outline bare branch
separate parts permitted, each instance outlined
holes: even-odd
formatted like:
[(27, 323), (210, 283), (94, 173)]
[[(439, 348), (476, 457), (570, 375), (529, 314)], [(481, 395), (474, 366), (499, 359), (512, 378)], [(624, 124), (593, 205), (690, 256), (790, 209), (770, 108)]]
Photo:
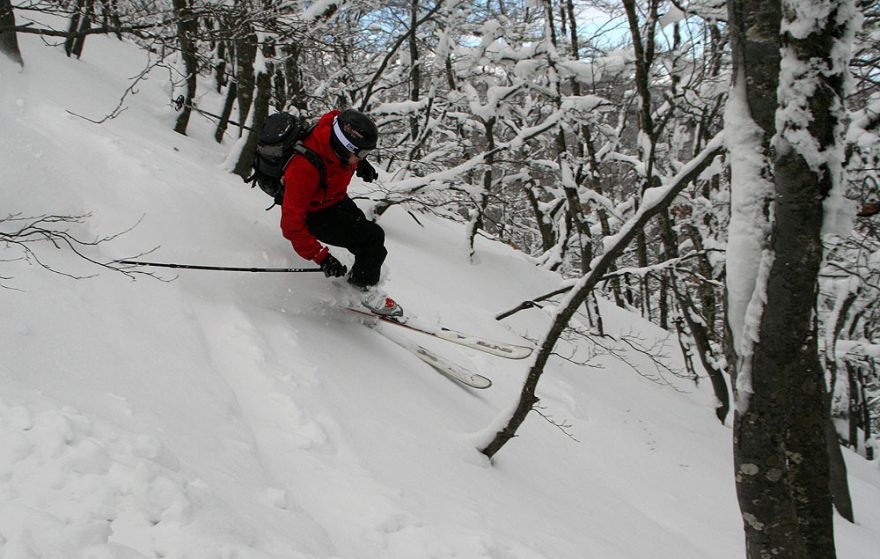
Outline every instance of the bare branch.
[[(153, 273), (146, 272), (123, 265), (113, 260), (101, 261), (87, 254), (85, 249), (110, 242), (134, 229), (141, 222), (142, 217), (132, 226), (120, 232), (91, 240), (82, 239), (68, 229), (69, 225), (83, 224), (92, 215), (87, 213), (79, 215), (47, 215), (24, 217), (20, 214), (12, 214), (0, 220), (0, 225), (13, 224), (17, 227), (10, 231), (0, 231), (0, 243), (4, 244), (6, 249), (14, 248), (21, 251), (21, 257), (2, 260), (0, 262), (10, 262), (22, 260), (33, 263), (50, 272), (73, 279), (86, 279), (95, 277), (97, 273), (82, 275), (59, 269), (45, 261), (38, 253), (36, 246), (47, 243), (56, 249), (72, 251), (79, 258), (97, 267), (119, 273), (133, 279), (139, 276), (146, 276), (167, 281)], [(0, 287), (9, 287), (2, 282), (14, 279), (10, 276), (0, 276)], [(142, 256), (155, 249), (137, 255)]]

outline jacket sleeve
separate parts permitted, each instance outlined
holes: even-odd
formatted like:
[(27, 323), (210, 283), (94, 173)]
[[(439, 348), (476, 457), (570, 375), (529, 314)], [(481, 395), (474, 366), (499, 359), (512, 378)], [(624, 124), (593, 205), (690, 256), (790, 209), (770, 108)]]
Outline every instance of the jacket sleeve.
[(285, 191), (281, 215), (281, 227), (284, 237), (290, 240), (294, 249), (301, 258), (319, 263), (325, 258), (328, 252), (309, 231), (306, 222), (306, 215), (309, 204), (314, 198), (319, 185), (320, 176), (317, 170), (302, 157), (295, 157), (287, 167), (284, 177)]

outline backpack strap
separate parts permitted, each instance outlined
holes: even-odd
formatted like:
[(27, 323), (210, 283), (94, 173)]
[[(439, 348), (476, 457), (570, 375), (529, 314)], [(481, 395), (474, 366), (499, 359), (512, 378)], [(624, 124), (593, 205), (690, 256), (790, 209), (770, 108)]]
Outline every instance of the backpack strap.
[(285, 169), (292, 159), (297, 155), (302, 155), (315, 167), (319, 174), (319, 188), (326, 190), (326, 169), (323, 161), (319, 155), (313, 150), (303, 145), (302, 142), (298, 142), (294, 147), (294, 153), (285, 165)]
[(317, 126), (316, 123), (304, 130), (305, 131), (298, 137), (300, 138), (293, 147), (293, 152), (288, 160), (284, 165), (282, 171), (282, 178), (287, 166), (297, 154), (302, 155), (314, 166), (319, 173), (319, 182), (318, 187), (326, 191), (326, 169), (323, 161), (319, 155), (313, 150), (304, 145), (303, 141), (311, 135)]
[[(313, 132), (315, 126), (313, 125), (305, 131), (306, 132), (299, 137), (302, 138), (293, 145), (293, 152), (284, 164), (281, 173), (281, 188), (275, 197), (273, 205), (266, 209), (269, 210), (276, 205), (283, 205), (284, 189), (283, 178), (287, 167), (296, 156), (300, 155), (304, 156), (309, 163), (316, 168), (319, 174), (319, 180), (318, 187), (322, 189), (326, 192), (327, 187), (326, 180), (326, 168), (324, 163), (319, 154), (303, 144), (303, 140)], [(253, 177), (256, 185), (256, 172)]]

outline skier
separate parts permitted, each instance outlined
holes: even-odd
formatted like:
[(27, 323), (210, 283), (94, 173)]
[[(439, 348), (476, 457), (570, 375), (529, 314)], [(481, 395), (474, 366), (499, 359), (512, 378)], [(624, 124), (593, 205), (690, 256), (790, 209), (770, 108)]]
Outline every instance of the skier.
[(378, 130), (374, 122), (360, 111), (349, 109), (344, 111), (331, 111), (322, 116), (312, 132), (302, 143), (318, 154), (325, 165), (325, 187), (321, 187), (319, 170), (304, 157), (294, 157), (287, 166), (284, 175), (285, 190), (282, 207), (281, 227), (284, 237), (291, 241), (294, 249), (300, 256), (319, 264), (326, 277), (344, 277), (349, 270), (321, 242), (346, 249), (354, 255), (355, 261), (347, 278), (348, 283), (359, 291), (362, 305), (374, 313), (385, 316), (400, 316), (404, 313), (398, 304), (377, 287), (380, 277), (380, 271), (387, 254), (384, 244), (384, 230), (377, 224), (369, 220), (346, 193), (353, 174), (370, 183), (379, 175), (366, 158), (377, 146)]

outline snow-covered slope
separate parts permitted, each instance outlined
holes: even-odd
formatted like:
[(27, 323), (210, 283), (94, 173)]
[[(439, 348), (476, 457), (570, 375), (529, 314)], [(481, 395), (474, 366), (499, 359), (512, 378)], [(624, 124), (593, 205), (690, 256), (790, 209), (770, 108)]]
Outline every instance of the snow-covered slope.
[[(584, 342), (558, 348), (566, 359), (553, 360), (540, 387), (543, 415), (570, 426), (562, 430), (535, 413), (491, 465), (476, 449), (516, 402), (529, 361), (507, 361), (426, 338), (418, 340), (487, 374), (496, 384), (487, 391), (464, 390), (338, 308), (342, 292), (320, 274), (261, 274), (182, 271), (132, 279), (85, 263), (70, 251), (46, 243), (29, 245), (39, 259), (61, 273), (94, 277), (77, 280), (45, 270), (12, 245), (0, 252), (0, 472), (0, 558), (138, 558), (545, 559), (738, 558), (744, 555), (732, 474), (729, 430), (714, 419), (710, 389), (653, 368), (634, 351), (622, 354), (642, 368), (640, 375), (615, 356), (592, 355)], [(23, 71), (0, 57), (0, 217), (92, 214), (68, 230), (84, 241), (127, 232), (84, 252), (103, 261), (153, 251), (149, 260), (237, 266), (304, 266), (278, 231), (278, 210), (264, 212), (269, 200), (223, 169), (234, 138), (217, 146), (210, 122), (195, 114), (187, 137), (174, 134), (167, 71), (156, 70), (125, 101), (126, 111), (100, 125), (92, 124), (114, 109), (132, 77), (148, 63), (144, 52), (109, 38), (89, 38), (83, 60), (72, 60), (32, 36), (19, 37), (27, 66)], [(406, 308), (426, 320), (517, 343), (540, 336), (547, 316), (534, 309), (497, 323), (492, 315), (558, 286), (558, 276), (535, 269), (526, 257), (503, 245), (480, 239), (477, 264), (466, 262), (462, 226), (422, 215), (418, 224), (400, 207), (382, 217), (390, 251), (386, 287)], [(837, 522), (840, 558), (874, 558), (880, 539), (880, 478), (876, 465), (848, 455), (858, 526)], [(648, 346), (666, 335), (643, 320), (605, 305), (606, 328), (635, 336)], [(664, 350), (673, 366), (681, 366), (676, 344), (669, 338)], [(208, 93), (200, 103), (214, 109), (221, 100)], [(27, 223), (6, 220), (3, 232)]]

